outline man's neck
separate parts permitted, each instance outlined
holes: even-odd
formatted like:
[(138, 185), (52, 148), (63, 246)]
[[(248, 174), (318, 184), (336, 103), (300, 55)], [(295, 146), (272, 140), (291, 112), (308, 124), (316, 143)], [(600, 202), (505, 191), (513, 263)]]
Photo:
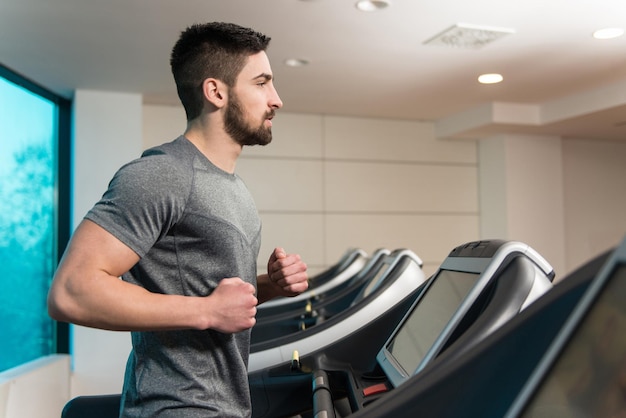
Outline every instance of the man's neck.
[(237, 160), (242, 150), (242, 146), (233, 141), (227, 133), (222, 129), (212, 129), (209, 124), (202, 124), (197, 123), (190, 123), (185, 131), (184, 136), (191, 142), (217, 167), (229, 173), (234, 173)]

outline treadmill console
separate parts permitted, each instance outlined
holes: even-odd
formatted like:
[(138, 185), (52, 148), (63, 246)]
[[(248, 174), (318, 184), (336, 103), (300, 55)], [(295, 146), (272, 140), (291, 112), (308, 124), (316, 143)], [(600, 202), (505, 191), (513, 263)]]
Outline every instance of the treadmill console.
[(626, 240), (624, 240), (594, 280), (538, 365), (508, 412), (507, 417), (557, 416), (580, 417), (617, 417), (626, 415), (626, 307), (624, 303), (626, 296)]
[[(534, 299), (550, 287), (554, 274), (550, 265), (527, 245), (516, 242), (492, 241), (476, 241), (454, 248), (430, 280), (427, 286), (377, 355), (377, 361), (393, 387), (397, 387), (412, 376), (418, 373), (463, 334), (470, 332), (464, 339), (468, 340), (474, 324), (477, 338), (484, 336), (480, 329), (485, 327), (487, 322), (502, 322), (516, 314), (526, 305), (529, 297)], [(496, 306), (500, 312), (488, 312), (488, 305)], [(494, 316), (477, 321), (484, 314)], [(491, 323), (487, 327), (493, 330), (495, 324)], [(532, 291), (537, 286), (540, 291)]]

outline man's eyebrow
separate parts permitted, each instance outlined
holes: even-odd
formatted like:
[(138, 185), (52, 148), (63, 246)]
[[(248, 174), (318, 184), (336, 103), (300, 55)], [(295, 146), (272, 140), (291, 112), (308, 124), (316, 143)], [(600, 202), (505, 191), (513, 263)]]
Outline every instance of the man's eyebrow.
[(273, 79), (273, 76), (270, 74), (266, 73), (262, 73), (253, 78), (253, 80), (255, 80), (261, 78), (266, 79), (264, 80), (269, 81)]

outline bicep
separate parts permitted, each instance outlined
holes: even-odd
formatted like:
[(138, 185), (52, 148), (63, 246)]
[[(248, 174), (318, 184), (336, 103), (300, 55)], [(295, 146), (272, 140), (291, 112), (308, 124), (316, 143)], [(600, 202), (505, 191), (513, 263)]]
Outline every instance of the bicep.
[(119, 298), (119, 289), (126, 284), (118, 278), (139, 261), (139, 256), (128, 247), (101, 227), (90, 221), (84, 220), (75, 231), (55, 274), (48, 296), (48, 312), (54, 319), (86, 325), (100, 327), (105, 323), (100, 317), (107, 317), (100, 312), (114, 301)]
[(96, 223), (88, 220), (83, 220), (74, 233), (59, 267), (59, 271), (80, 272), (86, 275), (101, 274), (118, 277), (125, 273), (139, 261), (139, 257), (132, 249)]

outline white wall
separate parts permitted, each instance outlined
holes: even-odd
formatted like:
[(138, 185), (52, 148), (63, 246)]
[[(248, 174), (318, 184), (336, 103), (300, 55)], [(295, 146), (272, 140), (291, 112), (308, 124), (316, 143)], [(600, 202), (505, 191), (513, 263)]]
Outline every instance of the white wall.
[(70, 358), (66, 355), (53, 355), (41, 358), (0, 373), (0, 418), (59, 418), (62, 410), (70, 395)]
[(626, 233), (626, 142), (595, 141), (585, 140), (568, 140), (563, 142), (563, 166), (565, 214), (565, 251), (567, 259), (567, 265), (570, 270), (582, 264), (591, 257), (617, 245)]

